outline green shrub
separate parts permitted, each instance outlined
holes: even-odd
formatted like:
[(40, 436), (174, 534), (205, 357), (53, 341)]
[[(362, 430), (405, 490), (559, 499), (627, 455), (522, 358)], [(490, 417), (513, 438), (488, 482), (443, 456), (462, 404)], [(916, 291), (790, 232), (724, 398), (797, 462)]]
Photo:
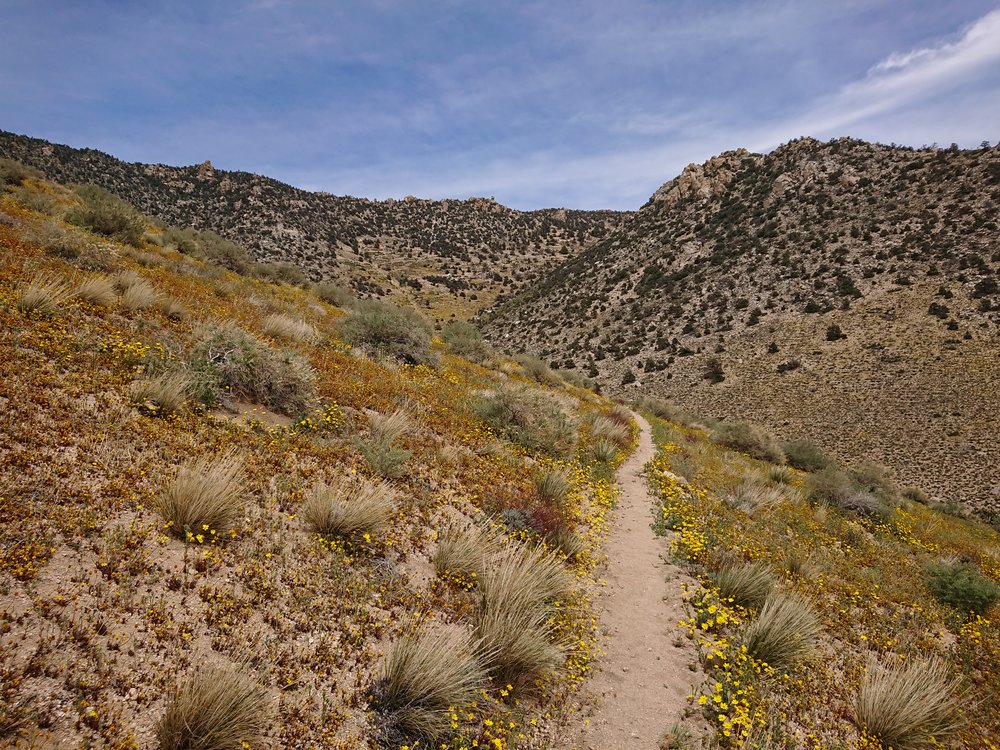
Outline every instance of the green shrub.
[(790, 669), (796, 661), (805, 657), (811, 652), (821, 631), (821, 625), (812, 605), (804, 599), (791, 594), (772, 594), (765, 602), (758, 615), (744, 633), (743, 642), (751, 656), (779, 670)]
[(391, 643), (370, 692), (382, 744), (387, 747), (409, 746), (412, 739), (427, 739), (432, 747), (436, 739), (448, 733), (452, 724), (451, 713), (474, 702), (487, 677), (474, 655), (474, 646), (467, 632), (458, 626), (449, 626), (434, 632), (402, 637)]
[(482, 364), (495, 360), (495, 355), (493, 350), (483, 337), (479, 329), (470, 323), (463, 321), (449, 321), (442, 329), (442, 337), (451, 352), (468, 360)]
[(172, 247), (183, 253), (223, 267), (231, 271), (245, 275), (249, 274), (255, 265), (254, 258), (245, 248), (224, 238), (213, 231), (200, 231), (190, 228), (180, 229), (171, 227), (164, 231), (162, 240), (164, 245)]
[(516, 358), (524, 371), (525, 376), (539, 383), (554, 386), (560, 384), (560, 380), (551, 369), (547, 363), (540, 359), (529, 355), (522, 355)]
[(881, 465), (870, 461), (866, 461), (851, 471), (851, 476), (857, 487), (880, 498), (888, 503), (896, 503), (900, 497), (898, 488), (889, 475), (888, 469)]
[(357, 301), (354, 295), (350, 289), (346, 287), (327, 280), (315, 284), (313, 288), (316, 295), (324, 301), (339, 308), (346, 309), (350, 307)]
[(309, 365), (295, 354), (276, 350), (233, 324), (227, 323), (212, 328), (193, 349), (193, 369), (214, 380), (217, 388), (237, 398), (265, 405), (277, 412), (292, 416), (305, 412), (314, 398), (313, 374)]
[(873, 657), (869, 661), (866, 671), (855, 700), (855, 713), (858, 724), (865, 734), (879, 741), (882, 747), (898, 750), (921, 750), (925, 748), (943, 746), (939, 743), (961, 727), (962, 698), (957, 681), (949, 679), (947, 665), (943, 660), (936, 658), (923, 662), (914, 662), (897, 667), (886, 666)]
[(0, 187), (11, 185), (16, 186), (28, 179), (42, 179), (42, 175), (40, 171), (32, 167), (23, 164), (14, 160), (4, 158), (0, 160)]
[(883, 500), (875, 496), (856, 481), (852, 475), (832, 465), (808, 477), (805, 487), (811, 500), (829, 505), (865, 518), (876, 520), (884, 520), (890, 516), (890, 506)]
[(138, 247), (141, 243), (145, 227), (145, 220), (133, 207), (109, 191), (93, 185), (84, 185), (76, 188), (76, 192), (80, 200), (80, 204), (72, 208), (67, 214), (67, 221), (101, 235)]
[(382, 302), (372, 300), (359, 302), (353, 311), (340, 324), (341, 333), (349, 343), (367, 350), (378, 356), (388, 356), (409, 364), (433, 364), (431, 349), (431, 328), (429, 323), (414, 311), (405, 310)]
[(830, 464), (830, 460), (814, 443), (807, 439), (799, 439), (782, 443), (781, 447), (785, 454), (787, 463), (791, 466), (802, 471), (813, 472), (824, 469)]
[(613, 461), (616, 457), (619, 449), (615, 443), (606, 439), (600, 439), (595, 441), (592, 447), (592, 454), (596, 460), (605, 463)]
[(229, 669), (209, 666), (197, 672), (186, 682), (179, 686), (168, 696), (166, 711), (155, 728), (160, 750), (239, 750), (260, 745), (264, 731), (270, 724), (270, 705), (266, 690), (259, 686), (251, 677)]
[(569, 455), (575, 447), (577, 436), (576, 426), (556, 402), (539, 392), (526, 387), (502, 387), (477, 399), (472, 403), (475, 414), (489, 425), (500, 435), (529, 450), (543, 452), (557, 457)]
[(412, 452), (385, 441), (370, 442), (366, 441), (360, 441), (359, 448), (373, 472), (379, 476), (388, 479), (395, 479), (401, 477), (405, 472), (405, 464), (412, 456)]
[(726, 422), (719, 425), (711, 434), (711, 439), (715, 442), (746, 454), (757, 459), (777, 464), (785, 463), (785, 455), (781, 448), (770, 434), (758, 427), (741, 422)]
[(953, 607), (966, 614), (985, 615), (1000, 599), (1000, 586), (984, 576), (973, 566), (966, 564), (953, 565), (939, 564), (930, 566), (928, 570), (928, 588), (938, 600)]
[(308, 288), (310, 284), (309, 278), (301, 268), (292, 262), (269, 262), (256, 264), (252, 269), (253, 274), (263, 280), (273, 283), (284, 283), (303, 288)]

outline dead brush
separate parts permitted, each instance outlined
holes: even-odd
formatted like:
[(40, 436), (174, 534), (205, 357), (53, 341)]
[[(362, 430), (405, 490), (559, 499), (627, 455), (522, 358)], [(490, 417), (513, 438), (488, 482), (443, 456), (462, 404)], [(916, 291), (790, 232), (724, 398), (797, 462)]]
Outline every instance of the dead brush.
[(376, 679), (370, 691), (372, 707), (385, 746), (398, 747), (416, 738), (435, 740), (450, 731), (453, 711), (475, 701), (486, 680), (486, 674), (474, 655), (477, 648), (466, 629), (456, 626), (448, 626), (436, 631), (401, 637), (391, 644), (382, 662)]
[(317, 328), (303, 320), (279, 313), (275, 313), (267, 316), (262, 323), (262, 331), (267, 335), (286, 342), (300, 342), (308, 344), (315, 344), (320, 338), (320, 333)]
[(69, 282), (59, 277), (49, 274), (39, 274), (33, 278), (26, 289), (19, 295), (16, 305), (18, 310), (23, 313), (36, 312), (46, 316), (58, 315), (63, 305), (72, 297), (73, 289)]
[(719, 590), (722, 600), (730, 600), (742, 607), (753, 610), (759, 609), (765, 602), (775, 583), (775, 579), (770, 569), (766, 564), (758, 562), (749, 564), (726, 566), (711, 576)]
[(260, 746), (265, 729), (270, 725), (270, 703), (267, 692), (251, 677), (239, 671), (218, 667), (208, 667), (200, 670), (182, 684), (175, 688), (168, 698), (166, 711), (157, 724), (156, 734), (161, 750), (239, 750), (243, 748)]
[(166, 522), (170, 533), (187, 541), (208, 541), (219, 538), (233, 527), (242, 510), (242, 495), (244, 488), (242, 460), (235, 454), (230, 453), (217, 457), (205, 457), (192, 460), (182, 465), (172, 483), (153, 501), (153, 507)]
[(868, 662), (865, 674), (855, 699), (854, 711), (858, 725), (867, 736), (877, 739), (885, 747), (897, 750), (918, 750), (929, 747), (940, 747), (939, 741), (955, 733), (962, 726), (961, 711), (964, 701), (959, 688), (959, 682), (949, 678), (947, 663), (939, 657), (897, 666), (887, 666), (872, 655)]
[(779, 670), (790, 669), (796, 661), (805, 658), (812, 650), (822, 630), (817, 614), (810, 603), (797, 595), (787, 594), (772, 594), (766, 600), (757, 617), (746, 630), (743, 637), (743, 642), (751, 656)]
[(377, 532), (386, 526), (394, 510), (393, 492), (385, 482), (351, 478), (340, 474), (330, 484), (318, 483), (307, 494), (301, 513), (306, 525), (314, 532), (326, 535), (348, 536)]
[(145, 378), (134, 381), (130, 386), (130, 393), (133, 404), (138, 406), (154, 416), (168, 416), (180, 410), (189, 396), (194, 385), (194, 378), (182, 371), (175, 371), (162, 374), (155, 378)]
[(98, 275), (87, 279), (78, 284), (73, 292), (73, 296), (95, 306), (109, 306), (115, 302), (117, 295), (113, 281), (108, 276)]

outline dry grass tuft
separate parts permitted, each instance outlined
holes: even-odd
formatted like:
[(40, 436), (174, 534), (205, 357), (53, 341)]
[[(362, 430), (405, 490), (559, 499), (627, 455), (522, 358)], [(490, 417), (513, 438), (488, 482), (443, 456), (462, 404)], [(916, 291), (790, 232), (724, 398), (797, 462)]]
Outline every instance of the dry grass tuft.
[(947, 663), (939, 658), (892, 667), (880, 663), (875, 657), (871, 657), (855, 701), (855, 712), (858, 724), (865, 734), (880, 741), (882, 746), (896, 750), (919, 750), (925, 747), (940, 747), (937, 741), (954, 733), (961, 726), (960, 711), (962, 701), (957, 682), (949, 679)]
[(17, 308), (22, 312), (34, 311), (44, 315), (50, 316), (58, 314), (61, 308), (72, 295), (73, 290), (70, 284), (65, 280), (55, 276), (42, 274), (34, 277), (27, 288), (22, 292), (17, 301)]
[(372, 432), (372, 441), (378, 443), (384, 442), (395, 443), (412, 429), (412, 422), (408, 413), (402, 409), (397, 409), (390, 414), (370, 413), (368, 419), (370, 428)]
[(592, 454), (597, 461), (604, 462), (611, 462), (616, 458), (618, 451), (618, 446), (613, 442), (603, 438), (595, 441), (592, 447)]
[(73, 296), (94, 305), (101, 306), (107, 306), (113, 304), (117, 298), (115, 287), (111, 278), (100, 274), (85, 280), (78, 285), (73, 292)]
[(475, 701), (479, 690), (485, 684), (486, 674), (474, 656), (475, 645), (465, 629), (453, 626), (434, 632), (401, 638), (392, 643), (382, 663), (379, 674), (371, 691), (373, 707), (382, 725), (383, 740), (389, 745), (398, 747), (412, 738), (436, 739), (451, 730), (451, 712)]
[(323, 534), (344, 536), (377, 532), (385, 526), (394, 510), (392, 489), (382, 481), (374, 482), (362, 479), (354, 479), (340, 475), (331, 484), (319, 483), (309, 491), (302, 509), (302, 518), (312, 531)]
[(560, 469), (552, 469), (544, 472), (536, 478), (536, 486), (541, 496), (546, 500), (553, 503), (561, 503), (566, 499), (572, 488), (571, 482), (569, 477), (565, 471)]
[(592, 434), (595, 440), (608, 440), (620, 446), (624, 446), (628, 445), (631, 439), (631, 434), (628, 428), (624, 425), (611, 419), (604, 417), (596, 417), (592, 424)]
[(242, 509), (243, 475), (242, 460), (233, 454), (227, 454), (217, 458), (210, 457), (192, 460), (181, 466), (175, 479), (167, 489), (154, 500), (153, 507), (167, 523), (170, 532), (182, 539), (190, 540), (203, 534), (205, 541), (218, 537), (232, 528)]
[(437, 549), (433, 557), (433, 563), (438, 574), (444, 574), (450, 571), (468, 576), (474, 573), (478, 578), (483, 575), (488, 557), (497, 547), (499, 540), (496, 532), (483, 530), (478, 527), (472, 526), (467, 528), (449, 527), (439, 537)]
[(309, 344), (315, 344), (320, 338), (320, 332), (312, 325), (300, 319), (277, 313), (266, 317), (262, 324), (262, 330), (267, 335), (286, 342), (301, 342)]
[(160, 293), (148, 282), (142, 279), (134, 280), (125, 287), (122, 293), (121, 302), (123, 307), (128, 310), (134, 312), (148, 308), (159, 303), (161, 299)]
[(211, 667), (198, 671), (186, 682), (175, 689), (169, 698), (166, 711), (157, 725), (156, 732), (161, 750), (235, 750), (258, 745), (269, 722), (269, 702), (266, 690), (257, 684), (251, 677), (230, 669)]
[(134, 403), (156, 416), (167, 416), (180, 410), (189, 395), (194, 384), (193, 378), (185, 372), (175, 371), (162, 374), (156, 378), (135, 380), (130, 387), (130, 392)]
[(774, 585), (775, 579), (770, 569), (766, 564), (758, 562), (749, 564), (724, 567), (712, 575), (723, 599), (729, 599), (738, 605), (750, 609), (758, 609), (764, 604)]
[(781, 489), (765, 485), (753, 479), (747, 479), (728, 491), (722, 500), (730, 507), (742, 510), (748, 513), (760, 508), (767, 508), (772, 507), (787, 499), (786, 495)]
[(758, 616), (747, 629), (743, 639), (749, 653), (755, 658), (768, 664), (777, 669), (790, 669), (797, 660), (807, 657), (821, 632), (821, 625), (814, 609), (808, 601), (791, 594), (776, 594), (768, 597)]

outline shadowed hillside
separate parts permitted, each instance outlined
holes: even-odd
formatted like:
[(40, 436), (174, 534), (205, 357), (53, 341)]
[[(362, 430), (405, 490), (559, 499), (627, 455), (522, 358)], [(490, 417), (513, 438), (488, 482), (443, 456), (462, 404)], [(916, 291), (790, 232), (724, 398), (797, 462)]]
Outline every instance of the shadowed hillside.
[(787, 439), (808, 435), (839, 457), (867, 456), (890, 465), (902, 481), (918, 484), (943, 498), (982, 506), (1000, 503), (1000, 468), (992, 458), (1000, 450), (998, 328), (1000, 324), (1000, 246), (997, 224), (1000, 201), (1000, 148), (918, 150), (843, 140), (822, 143), (804, 138), (762, 155), (734, 150), (689, 168), (664, 186), (618, 231), (484, 316), (489, 334), (501, 347), (507, 340), (563, 367), (577, 368), (626, 394), (634, 387), (667, 395), (706, 417), (738, 416), (762, 422)]

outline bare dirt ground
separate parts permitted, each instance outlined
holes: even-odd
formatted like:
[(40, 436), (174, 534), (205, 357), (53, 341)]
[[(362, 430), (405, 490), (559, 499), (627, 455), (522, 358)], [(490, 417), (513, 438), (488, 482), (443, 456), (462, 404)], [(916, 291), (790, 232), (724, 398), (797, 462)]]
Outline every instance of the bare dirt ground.
[(651, 506), (653, 501), (642, 472), (655, 453), (649, 424), (636, 414), (641, 430), (639, 448), (618, 471), (621, 499), (607, 544), (606, 584), (599, 597), (604, 654), (587, 689), (594, 709), (587, 722), (580, 721), (560, 747), (577, 750), (645, 750), (659, 747), (662, 736), (683, 716), (687, 698), (702, 676), (691, 668), (698, 661), (690, 643), (676, 624), (685, 616), (682, 600), (683, 572), (661, 559), (668, 543), (651, 530)]

